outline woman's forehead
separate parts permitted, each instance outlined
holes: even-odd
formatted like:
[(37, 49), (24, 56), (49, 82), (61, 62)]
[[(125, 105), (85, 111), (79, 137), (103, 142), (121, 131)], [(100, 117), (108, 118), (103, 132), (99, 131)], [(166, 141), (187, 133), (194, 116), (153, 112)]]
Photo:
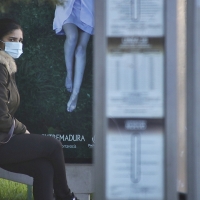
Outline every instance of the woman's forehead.
[(7, 37), (11, 37), (19, 39), (22, 39), (23, 37), (23, 33), (21, 29), (16, 29), (12, 31), (5, 36)]

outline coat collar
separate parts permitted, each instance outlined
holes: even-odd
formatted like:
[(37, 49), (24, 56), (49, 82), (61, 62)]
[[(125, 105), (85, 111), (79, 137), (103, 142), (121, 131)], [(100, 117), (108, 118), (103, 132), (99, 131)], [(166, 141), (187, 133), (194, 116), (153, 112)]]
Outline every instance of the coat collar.
[(17, 67), (15, 62), (13, 58), (8, 54), (4, 51), (2, 50), (0, 50), (0, 63), (6, 66), (7, 70), (8, 70), (9, 74), (15, 73), (17, 71)]

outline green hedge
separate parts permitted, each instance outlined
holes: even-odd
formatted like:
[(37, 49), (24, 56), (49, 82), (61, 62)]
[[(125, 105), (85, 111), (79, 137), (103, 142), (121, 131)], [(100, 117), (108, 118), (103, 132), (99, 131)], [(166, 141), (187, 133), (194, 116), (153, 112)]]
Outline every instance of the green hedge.
[(0, 178), (0, 200), (27, 200), (27, 185), (3, 179)]

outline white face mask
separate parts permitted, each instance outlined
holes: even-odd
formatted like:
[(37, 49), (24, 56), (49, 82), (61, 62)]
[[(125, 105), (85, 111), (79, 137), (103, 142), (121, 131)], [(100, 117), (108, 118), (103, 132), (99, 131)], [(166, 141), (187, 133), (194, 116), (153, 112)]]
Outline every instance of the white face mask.
[(3, 50), (11, 56), (11, 57), (15, 58), (19, 58), (22, 53), (23, 53), (22, 46), (23, 46), (22, 43), (18, 42), (5, 42), (1, 41), (5, 44), (5, 50)]

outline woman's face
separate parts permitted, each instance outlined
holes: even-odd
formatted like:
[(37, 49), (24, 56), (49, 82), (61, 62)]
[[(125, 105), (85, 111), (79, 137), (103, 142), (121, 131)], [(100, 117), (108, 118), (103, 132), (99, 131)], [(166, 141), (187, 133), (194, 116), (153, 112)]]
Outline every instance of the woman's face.
[[(14, 30), (8, 34), (3, 37), (2, 40), (4, 42), (22, 42), (23, 40), (23, 33), (21, 29), (16, 29)], [(4, 43), (1, 42), (0, 44), (0, 48), (4, 50), (5, 46)]]

